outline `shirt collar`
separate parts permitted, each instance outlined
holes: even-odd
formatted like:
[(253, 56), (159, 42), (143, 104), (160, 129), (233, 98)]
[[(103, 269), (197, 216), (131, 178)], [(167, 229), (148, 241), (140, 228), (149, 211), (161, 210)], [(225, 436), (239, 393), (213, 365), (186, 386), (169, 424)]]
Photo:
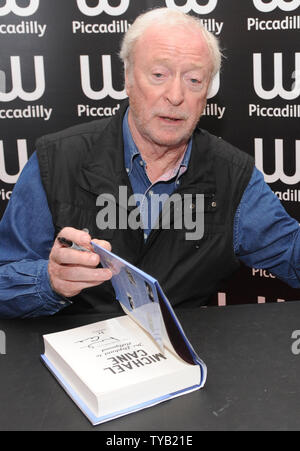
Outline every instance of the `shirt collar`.
[[(140, 155), (140, 153), (134, 141), (129, 127), (128, 120), (129, 107), (128, 107), (123, 119), (123, 128), (124, 150), (124, 160), (126, 171), (129, 175), (131, 173), (133, 165), (133, 160), (135, 156)], [(188, 145), (182, 160), (179, 167), (180, 174), (185, 172), (188, 166), (190, 158), (192, 146), (192, 137), (189, 141)]]
[(129, 175), (132, 171), (133, 159), (136, 155), (140, 155), (140, 153), (136, 145), (135, 144), (131, 134), (128, 122), (128, 119), (129, 107), (128, 107), (123, 119), (123, 128), (124, 150), (124, 161), (126, 170)]

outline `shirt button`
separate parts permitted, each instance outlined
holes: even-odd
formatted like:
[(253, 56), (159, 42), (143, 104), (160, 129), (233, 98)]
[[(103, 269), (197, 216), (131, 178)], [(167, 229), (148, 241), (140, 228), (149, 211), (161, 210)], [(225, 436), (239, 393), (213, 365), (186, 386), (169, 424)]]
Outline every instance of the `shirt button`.
[(147, 240), (148, 236), (147, 233), (144, 233), (144, 240)]
[(214, 200), (211, 204), (211, 205), (214, 209), (217, 205), (215, 201)]
[(144, 166), (144, 164), (143, 160), (140, 160), (139, 164), (142, 166)]
[(149, 192), (149, 196), (152, 196), (154, 193), (151, 189)]
[(129, 173), (129, 168), (126, 168), (126, 172)]

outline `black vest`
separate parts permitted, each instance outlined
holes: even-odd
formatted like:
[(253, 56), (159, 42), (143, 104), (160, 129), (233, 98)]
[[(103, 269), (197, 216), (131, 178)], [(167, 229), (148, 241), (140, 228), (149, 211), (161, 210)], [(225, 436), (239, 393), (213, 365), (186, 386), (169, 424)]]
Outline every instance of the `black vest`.
[[(194, 307), (206, 304), (211, 296), (218, 290), (219, 285), (239, 267), (239, 263), (233, 251), (233, 223), (236, 210), (253, 171), (253, 159), (229, 144), (201, 129), (196, 129), (193, 138), (193, 145), (188, 169), (181, 179), (181, 183), (175, 194), (204, 195), (205, 200), (204, 215), (204, 236), (198, 240), (186, 240), (186, 234), (191, 230), (172, 228), (153, 228), (145, 244), (142, 229), (133, 230), (129, 228), (100, 230), (97, 226), (97, 215), (100, 209), (96, 204), (99, 195), (108, 194), (108, 199), (117, 199), (116, 212), (118, 217), (121, 207), (118, 203), (120, 186), (127, 186), (127, 197), (133, 194), (130, 182), (124, 166), (122, 127), (123, 116), (126, 109), (126, 103), (117, 116), (75, 126), (63, 131), (40, 138), (37, 142), (37, 152), (42, 180), (46, 193), (56, 232), (67, 225), (79, 229), (87, 228), (93, 238), (104, 239), (111, 242), (113, 252), (150, 274), (159, 281), (163, 289), (173, 306), (181, 306)], [(120, 311), (119, 305), (114, 299), (114, 293), (110, 281), (97, 287), (85, 290), (79, 295), (73, 298), (73, 305), (67, 310), (86, 311), (88, 310), (112, 313)], [(132, 206), (126, 209), (127, 217), (136, 207)]]

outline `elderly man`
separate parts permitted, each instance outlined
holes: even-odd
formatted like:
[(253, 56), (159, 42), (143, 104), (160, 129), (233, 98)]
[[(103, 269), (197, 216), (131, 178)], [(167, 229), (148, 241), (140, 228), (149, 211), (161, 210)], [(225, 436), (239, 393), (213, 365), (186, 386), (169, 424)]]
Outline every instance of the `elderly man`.
[[(196, 307), (207, 303), (222, 281), (237, 269), (241, 260), (250, 266), (267, 269), (295, 287), (299, 287), (299, 227), (297, 222), (289, 217), (255, 168), (251, 157), (196, 126), (206, 105), (207, 94), (214, 75), (219, 70), (221, 57), (216, 38), (204, 29), (197, 19), (174, 10), (163, 8), (148, 12), (137, 19), (125, 36), (121, 51), (125, 66), (125, 81), (129, 100), (115, 117), (80, 125), (38, 140), (36, 153), (32, 156), (20, 177), (1, 223), (0, 268), (0, 316), (5, 317), (24, 317), (53, 314), (63, 309), (70, 312), (87, 311), (117, 312), (119, 308), (112, 289), (110, 271), (100, 267), (97, 254), (65, 248), (56, 237), (62, 236), (90, 249), (91, 236), (114, 252), (157, 278), (174, 306)], [(185, 223), (180, 229), (171, 221), (168, 228), (161, 226), (164, 209), (154, 213), (150, 203), (156, 194), (170, 197), (175, 193), (182, 199), (189, 195), (191, 210), (204, 212), (204, 234), (187, 239)], [(129, 218), (134, 206), (129, 202), (124, 202), (124, 192), (127, 199), (133, 196), (137, 199), (141, 227), (135, 227), (128, 221), (124, 226), (124, 217)], [(116, 212), (106, 224), (98, 219), (105, 203)], [(192, 200), (202, 195), (201, 208)]]

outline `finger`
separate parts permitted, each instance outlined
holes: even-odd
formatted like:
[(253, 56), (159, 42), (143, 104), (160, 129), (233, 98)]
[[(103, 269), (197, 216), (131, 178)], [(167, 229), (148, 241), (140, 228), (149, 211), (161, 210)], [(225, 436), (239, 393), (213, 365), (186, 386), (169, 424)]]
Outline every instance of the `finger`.
[(91, 240), (96, 244), (100, 246), (109, 251), (113, 250), (112, 249), (111, 245), (108, 241), (96, 239)]
[(53, 248), (52, 253), (51, 251), (50, 258), (58, 264), (63, 265), (71, 265), (91, 267), (96, 267), (100, 262), (100, 257), (96, 253), (90, 252), (85, 252), (73, 249), (63, 247), (59, 247)]
[(66, 265), (68, 266), (57, 265), (56, 271), (54, 270), (58, 279), (71, 282), (93, 283), (98, 284), (111, 279), (113, 273), (109, 269), (97, 268), (88, 268), (80, 266), (74, 266)]
[(92, 246), (90, 244), (91, 240), (91, 236), (86, 231), (80, 230), (70, 227), (65, 227), (59, 232), (58, 236), (63, 237), (81, 246), (86, 247), (92, 250)]

